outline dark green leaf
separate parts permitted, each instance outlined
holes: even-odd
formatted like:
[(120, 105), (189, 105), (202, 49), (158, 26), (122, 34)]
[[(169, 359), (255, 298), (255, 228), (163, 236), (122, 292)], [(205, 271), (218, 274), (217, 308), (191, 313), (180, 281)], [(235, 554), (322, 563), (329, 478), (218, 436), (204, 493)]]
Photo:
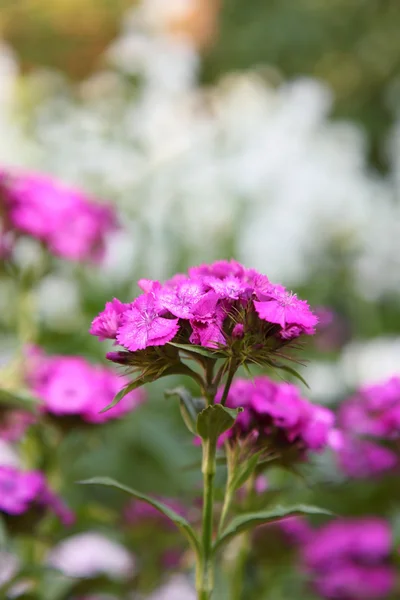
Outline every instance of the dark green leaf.
[(309, 389), (309, 387), (306, 381), (296, 370), (291, 367), (287, 365), (285, 365), (274, 363), (274, 367), (284, 371), (290, 374), (299, 380)]
[(187, 520), (164, 504), (153, 498), (120, 483), (108, 477), (96, 477), (91, 479), (78, 482), (82, 484), (94, 485), (102, 485), (116, 488), (125, 492), (137, 499), (146, 502), (152, 506), (175, 523), (189, 541), (196, 552), (200, 554), (200, 544), (197, 535)]
[(169, 342), (169, 344), (179, 349), (188, 353), (192, 353), (197, 354), (204, 356), (208, 358), (215, 358), (216, 355), (221, 354), (216, 350), (211, 349), (207, 349), (202, 346), (197, 345), (193, 344), (184, 344)]
[(244, 462), (237, 467), (236, 471), (233, 476), (230, 484), (230, 488), (234, 491), (236, 490), (246, 483), (246, 482), (255, 470), (256, 468), (261, 451), (260, 451)]
[(117, 393), (112, 402), (100, 411), (100, 413), (106, 412), (115, 406), (129, 393), (140, 387), (149, 381), (147, 377), (141, 376), (136, 379), (132, 382), (123, 388)]
[(7, 544), (7, 530), (4, 518), (0, 515), (0, 551), (5, 549)]
[(234, 409), (227, 408), (219, 403), (215, 405), (209, 406), (200, 412), (197, 418), (196, 429), (198, 434), (203, 440), (212, 439), (217, 439), (223, 433), (232, 427), (238, 414), (244, 410), (242, 408)]
[(166, 397), (177, 396), (180, 402), (180, 409), (182, 417), (189, 431), (195, 435), (197, 434), (196, 429), (196, 424), (198, 413), (193, 399), (190, 393), (187, 389), (182, 386), (169, 390), (164, 391)]
[(296, 505), (291, 507), (277, 507), (273, 510), (248, 513), (235, 517), (214, 544), (214, 550), (218, 549), (224, 544), (237, 535), (243, 532), (262, 524), (267, 524), (277, 522), (286, 518), (296, 516), (315, 515), (319, 514), (328, 515), (332, 514), (331, 512), (317, 507), (304, 505)]

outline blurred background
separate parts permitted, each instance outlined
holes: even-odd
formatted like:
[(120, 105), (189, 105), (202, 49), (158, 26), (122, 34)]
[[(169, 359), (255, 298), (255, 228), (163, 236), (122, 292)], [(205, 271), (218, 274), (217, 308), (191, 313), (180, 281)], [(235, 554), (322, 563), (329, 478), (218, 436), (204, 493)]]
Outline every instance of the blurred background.
[[(97, 268), (58, 261), (37, 288), (36, 339), (49, 352), (83, 355), (104, 362), (104, 347), (87, 333), (91, 320), (113, 296), (129, 302), (138, 291), (136, 280), (142, 277), (163, 279), (194, 264), (232, 257), (296, 291), (313, 306), (327, 308), (330, 316), (306, 352), (310, 362), (304, 371), (311, 398), (333, 407), (361, 384), (379, 381), (400, 371), (400, 12), (397, 0), (152, 0), (0, 0), (0, 164), (47, 172), (116, 205), (123, 226), (110, 241), (104, 266)], [(198, 455), (179, 421), (178, 408), (163, 399), (161, 385), (149, 387), (150, 401), (124, 421), (105, 426), (87, 441), (78, 434), (61, 448), (66, 493), (72, 503), (100, 494), (75, 488), (73, 482), (85, 476), (110, 474), (143, 491), (182, 497), (198, 480), (184, 466)], [(319, 487), (316, 467), (313, 500), (352, 512), (386, 514), (385, 493), (373, 495), (367, 484), (347, 487), (340, 497)], [(0, 360), (5, 365), (18, 345), (16, 334), (15, 282), (4, 274), (0, 284)], [(290, 576), (276, 577), (265, 598), (310, 598), (309, 590), (299, 591), (296, 575)], [(34, 245), (20, 244), (18, 258), (25, 265), (35, 253)], [(101, 501), (118, 507), (119, 497), (102, 492)]]

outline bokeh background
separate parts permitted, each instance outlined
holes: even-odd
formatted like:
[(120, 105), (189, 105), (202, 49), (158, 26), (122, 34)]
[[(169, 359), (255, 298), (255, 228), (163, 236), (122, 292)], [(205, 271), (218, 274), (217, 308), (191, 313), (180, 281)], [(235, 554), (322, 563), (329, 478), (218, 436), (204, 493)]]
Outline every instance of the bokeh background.
[[(395, 0), (142, 0), (0, 0), (0, 164), (45, 171), (116, 205), (123, 228), (112, 237), (102, 268), (60, 262), (39, 284), (35, 317), (36, 340), (50, 352), (81, 355), (104, 362), (104, 347), (87, 334), (91, 320), (112, 296), (128, 302), (138, 291), (137, 278), (164, 278), (201, 262), (233, 257), (293, 289), (315, 306), (328, 308), (334, 316), (306, 349), (309, 362), (303, 373), (310, 386), (309, 397), (332, 407), (359, 386), (400, 372), (400, 10)], [(107, 527), (108, 512), (119, 508), (119, 495), (77, 488), (75, 480), (88, 476), (109, 474), (144, 491), (192, 500), (198, 482), (196, 474), (186, 468), (198, 455), (180, 423), (177, 407), (163, 398), (163, 387), (156, 384), (149, 387), (150, 400), (125, 421), (104, 426), (88, 439), (79, 431), (59, 449), (66, 495), (74, 505), (82, 500), (107, 506), (90, 514), (91, 523)], [(324, 461), (312, 474), (313, 490), (293, 492), (348, 514), (390, 513), (396, 485), (373, 492), (369, 483), (358, 482), (337, 492), (333, 471), (329, 487), (319, 481), (319, 472), (330, 473)], [(0, 282), (0, 342), (2, 363), (6, 365), (19, 343), (14, 332), (18, 316), (15, 282), (5, 275)], [(296, 572), (279, 559), (264, 598), (311, 598), (309, 590), (300, 591)], [(36, 249), (28, 242), (18, 248), (21, 265), (31, 261)], [(145, 552), (132, 541), (134, 552)]]

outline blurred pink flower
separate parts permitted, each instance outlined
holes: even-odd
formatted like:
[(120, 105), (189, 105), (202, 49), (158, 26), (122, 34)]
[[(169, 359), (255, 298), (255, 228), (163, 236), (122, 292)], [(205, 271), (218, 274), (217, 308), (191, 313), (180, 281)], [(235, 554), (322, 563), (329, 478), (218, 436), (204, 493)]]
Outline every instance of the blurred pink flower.
[(116, 228), (116, 219), (114, 211), (110, 206), (99, 204), (83, 193), (43, 174), (0, 169), (0, 201), (5, 211), (6, 227), (17, 232), (35, 237), (46, 245), (51, 252), (58, 256), (72, 260), (99, 260), (103, 254), (106, 234)]
[(91, 423), (101, 423), (117, 418), (138, 407), (145, 400), (144, 390), (136, 390), (128, 394), (115, 406), (106, 412), (100, 412), (111, 403), (115, 396), (126, 384), (128, 380), (106, 367), (93, 365), (81, 357), (67, 356), (46, 356), (39, 348), (30, 350), (28, 359), (27, 380), (31, 388), (42, 401), (41, 409), (56, 416), (77, 415), (84, 421)]
[(34, 506), (47, 508), (54, 512), (60, 520), (66, 526), (71, 525), (74, 521), (74, 515), (63, 502), (61, 498), (57, 495), (48, 487), (44, 474), (38, 471), (22, 471), (21, 469), (9, 466), (0, 466), (0, 512), (12, 515), (20, 515), (28, 511)]
[(392, 548), (392, 536), (388, 523), (382, 519), (374, 518), (361, 518), (357, 519), (338, 519), (315, 531), (307, 539), (301, 551), (304, 566), (316, 589), (326, 600), (376, 600), (385, 598), (392, 591), (395, 580), (395, 572), (390, 563), (390, 555)]

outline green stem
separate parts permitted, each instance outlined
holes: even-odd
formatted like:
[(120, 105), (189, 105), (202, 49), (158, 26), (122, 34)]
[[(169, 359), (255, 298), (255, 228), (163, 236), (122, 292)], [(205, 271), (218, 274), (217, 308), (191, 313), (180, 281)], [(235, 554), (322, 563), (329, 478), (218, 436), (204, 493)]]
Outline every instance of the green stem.
[(224, 501), (221, 513), (220, 521), (218, 530), (218, 534), (219, 536), (222, 532), (232, 503), (233, 495), (231, 488), (230, 490), (229, 479), (228, 481)]
[[(231, 580), (231, 594), (230, 596), (231, 600), (241, 600), (242, 598), (244, 580), (246, 567), (250, 551), (251, 541), (250, 532), (246, 532), (241, 535), (240, 539), (240, 544), (236, 561), (235, 562)], [(249, 506), (253, 495), (256, 476), (254, 472), (246, 484), (246, 491), (247, 493), (244, 502), (247, 507)]]
[(249, 554), (250, 544), (250, 536), (248, 531), (240, 536), (240, 545), (231, 578), (231, 587), (230, 600), (242, 600), (243, 590), (243, 584), (245, 576), (245, 572)]
[(237, 364), (235, 360), (231, 360), (228, 371), (228, 374), (225, 386), (221, 400), (221, 405), (225, 405), (231, 385), (235, 374), (237, 369)]
[(221, 513), (218, 531), (218, 536), (222, 533), (232, 502), (234, 494), (234, 491), (232, 487), (232, 482), (237, 464), (239, 452), (239, 446), (233, 447), (235, 448), (230, 448), (228, 441), (225, 447), (226, 448), (227, 464), (227, 480), (225, 490), (224, 501)]
[(213, 542), (213, 520), (214, 498), (214, 481), (216, 469), (216, 441), (208, 439), (203, 441), (203, 460), (202, 469), (204, 485), (203, 500), (202, 542), (202, 556), (197, 566), (196, 585), (198, 600), (209, 600), (212, 594), (214, 585), (214, 577), (213, 552), (212, 546)]

